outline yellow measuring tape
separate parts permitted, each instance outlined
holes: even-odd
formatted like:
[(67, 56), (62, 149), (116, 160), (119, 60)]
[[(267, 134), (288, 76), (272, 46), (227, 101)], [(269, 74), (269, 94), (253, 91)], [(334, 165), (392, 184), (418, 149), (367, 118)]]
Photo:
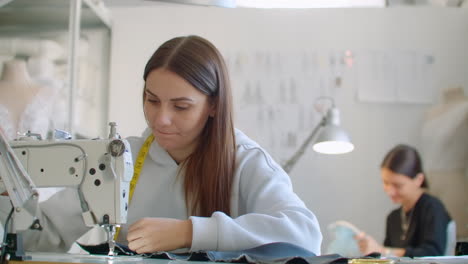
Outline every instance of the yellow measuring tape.
[[(151, 145), (154, 140), (154, 135), (150, 134), (140, 149), (136, 161), (134, 165), (134, 173), (132, 179), (130, 183), (129, 202), (129, 204), (131, 200), (142, 169), (148, 152)], [(120, 227), (117, 227), (116, 232), (114, 236), (114, 241), (115, 239), (116, 241), (120, 231)]]

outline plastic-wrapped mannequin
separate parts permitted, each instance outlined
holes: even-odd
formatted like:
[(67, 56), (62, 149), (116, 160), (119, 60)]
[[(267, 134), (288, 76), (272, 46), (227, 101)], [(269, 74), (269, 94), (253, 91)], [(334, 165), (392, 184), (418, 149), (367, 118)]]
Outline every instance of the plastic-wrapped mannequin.
[[(22, 117), (22, 115), (28, 105), (38, 93), (41, 88), (36, 85), (32, 85), (30, 82), (29, 76), (26, 69), (25, 63), (17, 60), (12, 60), (4, 63), (2, 73), (0, 80), (0, 128), (6, 137), (10, 140), (15, 138), (18, 131), (18, 125)], [(3, 238), (3, 227), (0, 231)]]
[[(25, 133), (29, 131), (33, 133), (40, 133), (42, 137), (46, 136), (49, 125), (51, 105), (50, 99), (53, 91), (49, 87), (38, 84), (31, 79), (24, 61), (20, 60), (9, 60), (4, 63), (2, 73), (0, 80), (0, 128), (9, 141), (17, 138), (18, 133)], [(44, 201), (62, 188), (41, 188), (39, 191), (39, 201)], [(5, 211), (10, 205), (8, 198), (4, 196), (0, 196), (0, 208)], [(3, 234), (3, 229), (1, 229), (0, 234)]]
[[(53, 78), (53, 66), (51, 61), (44, 57), (31, 57), (28, 61), (28, 65), (22, 60), (11, 60), (4, 63), (3, 70), (0, 81), (0, 127), (9, 140), (17, 138), (17, 133), (24, 133), (29, 130), (34, 133), (39, 133), (45, 138), (50, 123), (55, 127), (60, 127), (60, 124), (64, 122), (63, 111), (51, 111), (64, 109), (63, 100), (60, 100), (60, 93), (61, 83)], [(95, 244), (105, 241), (106, 235), (101, 228), (95, 227), (78, 240), (85, 244)], [(63, 188), (39, 188), (39, 201), (43, 202)], [(4, 211), (3, 214), (7, 215), (10, 207), (10, 203), (7, 197), (0, 197), (0, 211)], [(69, 252), (77, 253), (84, 252), (75, 244)], [(0, 230), (0, 237), (3, 237), (3, 227)], [(31, 71), (32, 78), (28, 71), (28, 66)]]
[(65, 129), (67, 126), (67, 118), (68, 108), (66, 107), (67, 103), (67, 92), (64, 86), (64, 82), (59, 77), (57, 73), (56, 66), (50, 58), (43, 56), (33, 56), (28, 58), (27, 63), (28, 72), (30, 73), (31, 78), (35, 82), (48, 90), (49, 104), (50, 113), (49, 116), (49, 129)]
[[(10, 60), (4, 63), (2, 74), (0, 80), (0, 128), (10, 141), (15, 139), (19, 133), (24, 133), (28, 131), (41, 134), (42, 137), (46, 136), (47, 131), (49, 127), (51, 111), (51, 104), (53, 104), (54, 96), (57, 92), (57, 85), (53, 86), (44, 81), (33, 80), (30, 76), (25, 61), (19, 60)], [(45, 199), (49, 197), (44, 194), (40, 199)]]
[(427, 112), (426, 119), (423, 125), (422, 136), (422, 154), (426, 169), (426, 174), (431, 185), (429, 190), (443, 201), (449, 212), (455, 221), (457, 226), (457, 238), (468, 238), (468, 129), (468, 98), (461, 87), (457, 87), (444, 90), (440, 104), (436, 105)]
[(31, 79), (28, 73), (25, 62), (20, 60), (11, 60), (4, 63), (3, 70), (0, 81), (0, 124), (6, 136), (11, 140), (17, 137), (17, 133), (25, 133), (28, 131), (35, 133), (39, 133), (44, 137), (47, 132), (49, 124), (50, 107), (48, 105), (50, 90), (35, 83)]

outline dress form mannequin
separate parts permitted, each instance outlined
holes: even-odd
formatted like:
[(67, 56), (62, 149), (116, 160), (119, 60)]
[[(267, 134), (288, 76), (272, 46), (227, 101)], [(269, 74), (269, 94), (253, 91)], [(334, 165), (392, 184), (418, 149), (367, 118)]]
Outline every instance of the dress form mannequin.
[(457, 87), (447, 89), (443, 91), (441, 103), (430, 109), (427, 113), (422, 132), (422, 156), (425, 163), (426, 172), (429, 182), (429, 191), (441, 199), (447, 208), (450, 214), (455, 221), (457, 226), (457, 236), (459, 239), (468, 238), (468, 137), (468, 98), (461, 87)]
[[(27, 68), (26, 62), (21, 60), (9, 60), (4, 63), (1, 77), (0, 78), (0, 128), (9, 141), (18, 137), (18, 133), (25, 133), (29, 131), (33, 133), (39, 133), (44, 138), (48, 131), (51, 114), (51, 105), (53, 102), (53, 96), (57, 91), (56, 87), (53, 87), (47, 83), (38, 81), (31, 78)], [(45, 201), (62, 188), (39, 188), (39, 202)], [(0, 206), (6, 208), (10, 208), (1, 200)], [(9, 199), (5, 202), (9, 205)], [(0, 234), (4, 233), (1, 229)]]
[(35, 83), (39, 84), (47, 90), (51, 110), (49, 118), (50, 119), (49, 126), (50, 130), (57, 129), (65, 129), (67, 122), (66, 122), (68, 110), (66, 106), (67, 102), (67, 95), (63, 80), (60, 79), (57, 72), (57, 68), (53, 61), (49, 58), (44, 56), (30, 56), (27, 61), (27, 67), (31, 77)]
[(48, 122), (50, 110), (47, 106), (47, 90), (41, 86), (32, 81), (28, 73), (25, 62), (21, 60), (11, 60), (4, 63), (3, 70), (0, 80), (0, 126), (9, 140), (15, 139), (18, 133), (25, 133), (29, 130), (34, 133), (40, 133), (44, 137), (48, 127)]

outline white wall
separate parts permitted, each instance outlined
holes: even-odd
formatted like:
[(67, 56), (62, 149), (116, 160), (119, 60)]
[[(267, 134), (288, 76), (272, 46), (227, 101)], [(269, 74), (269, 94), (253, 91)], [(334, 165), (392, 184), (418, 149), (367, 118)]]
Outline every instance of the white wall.
[[(321, 61), (333, 52), (349, 49), (357, 54), (361, 51), (372, 50), (391, 51), (409, 50), (434, 55), (434, 75), (430, 78), (437, 90), (461, 84), (468, 91), (468, 9), (419, 8), (279, 10), (225, 9), (177, 5), (171, 6), (111, 9), (114, 22), (113, 26), (110, 103), (109, 116), (111, 121), (117, 121), (122, 136), (139, 135), (145, 126), (141, 107), (142, 73), (147, 59), (162, 42), (178, 35), (196, 34), (205, 37), (218, 46), (233, 67), (233, 59), (241, 55), (278, 54), (279, 62), (293, 63), (301, 58), (301, 54), (317, 54), (321, 72), (309, 74), (285, 69), (277, 76), (261, 68), (246, 72), (235, 72), (233, 80), (237, 119), (236, 126), (244, 130), (282, 161), (291, 154), (294, 148), (317, 122), (311, 109), (315, 97), (319, 95), (333, 95), (341, 112), (343, 125), (351, 134), (356, 150), (350, 154), (338, 156), (323, 156), (308, 150), (290, 174), (296, 191), (319, 218), (325, 238), (323, 251), (330, 239), (325, 228), (330, 222), (341, 219), (349, 220), (381, 241), (384, 235), (385, 217), (393, 205), (382, 191), (378, 167), (384, 154), (396, 143), (408, 143), (419, 146), (419, 136), (424, 113), (431, 104), (389, 103), (363, 103), (356, 99), (359, 81), (354, 69), (343, 69), (343, 86), (330, 89), (329, 68), (320, 66)], [(277, 97), (280, 81), (288, 84), (288, 80), (295, 80), (297, 87), (297, 97), (301, 99), (295, 104), (279, 105)], [(262, 123), (256, 127), (254, 121), (247, 118), (249, 111), (258, 115), (265, 106), (277, 112), (277, 118), (268, 124)], [(256, 106), (243, 101), (242, 96), (248, 86), (258, 86), (266, 103)], [(283, 152), (280, 144), (291, 131), (284, 130), (284, 126), (303, 130), (294, 132), (293, 146), (286, 145)], [(300, 120), (295, 117), (301, 110), (308, 111)], [(318, 77), (308, 87), (307, 78)], [(266, 139), (260, 136), (265, 131), (270, 131)]]

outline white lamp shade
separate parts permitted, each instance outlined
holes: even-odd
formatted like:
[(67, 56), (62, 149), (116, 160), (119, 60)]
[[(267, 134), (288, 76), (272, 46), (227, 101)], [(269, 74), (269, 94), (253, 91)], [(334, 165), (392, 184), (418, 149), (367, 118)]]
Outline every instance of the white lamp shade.
[(327, 154), (341, 154), (350, 152), (354, 149), (354, 145), (352, 144), (350, 139), (348, 135), (344, 130), (337, 126), (332, 124), (328, 124), (324, 127), (323, 127), (316, 139), (313, 148), (316, 152)]
[(305, 152), (310, 143), (315, 142), (313, 145), (313, 149), (317, 152), (327, 154), (341, 154), (350, 152), (355, 148), (348, 135), (340, 126), (340, 117), (339, 110), (334, 106), (333, 99), (329, 97), (318, 98), (321, 99), (331, 99), (332, 105), (327, 111), (326, 115), (322, 116), (322, 120), (315, 126), (309, 135), (290, 159), (289, 159), (282, 165), (284, 170), (289, 173), (298, 160)]

